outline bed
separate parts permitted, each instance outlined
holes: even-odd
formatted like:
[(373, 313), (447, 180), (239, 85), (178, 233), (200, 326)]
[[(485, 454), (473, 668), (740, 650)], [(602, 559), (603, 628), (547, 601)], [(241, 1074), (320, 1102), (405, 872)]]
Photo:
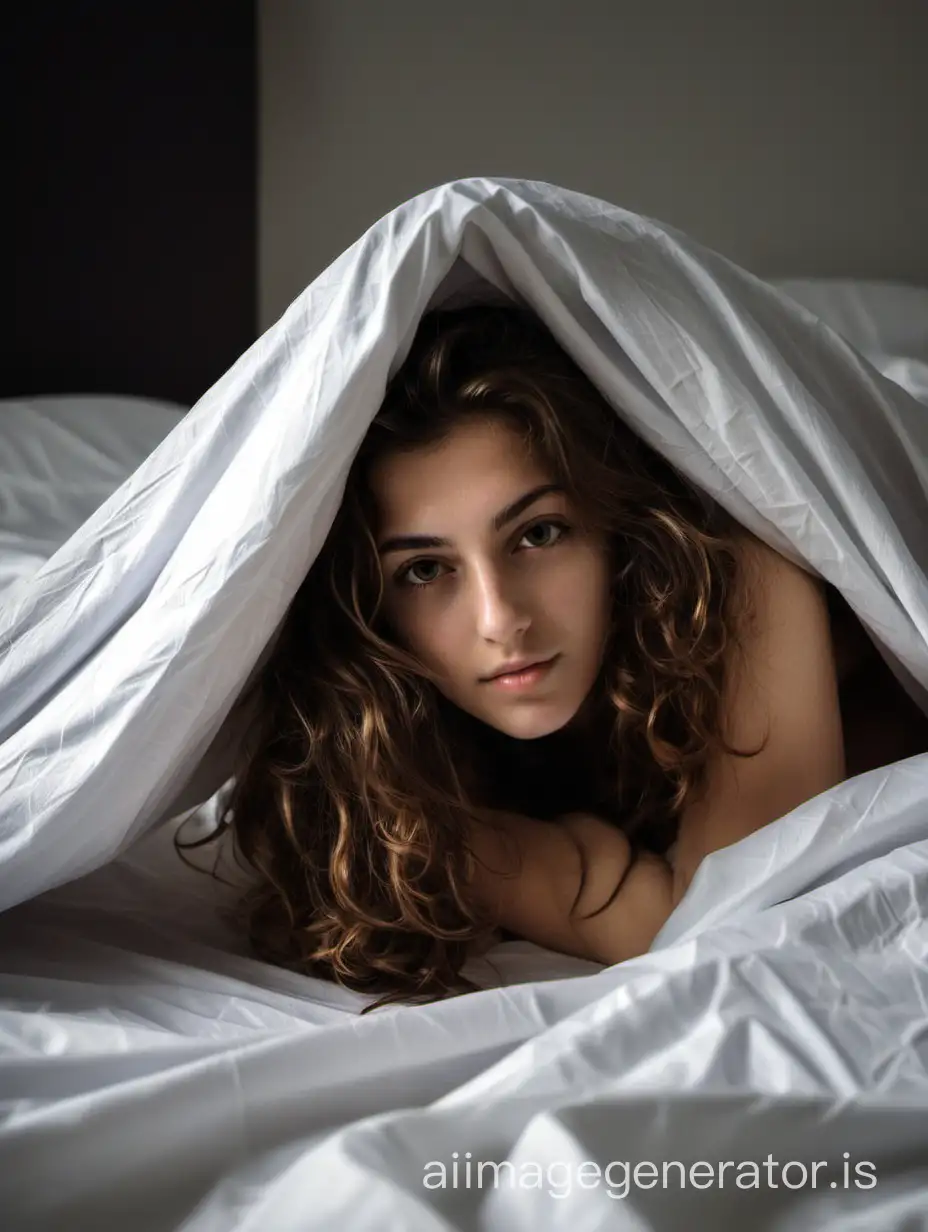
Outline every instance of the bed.
[[(649, 954), (610, 970), (511, 940), (468, 968), (486, 991), (435, 1005), (358, 1014), (369, 998), (255, 961), (227, 914), (246, 877), (223, 844), (186, 853), (207, 873), (183, 866), (171, 840), (206, 835), (216, 823), (228, 785), (219, 769), (208, 797), (193, 804), (138, 762), (111, 759), (105, 798), (128, 799), (126, 779), (145, 777), (144, 806), (103, 842), (86, 807), (80, 825), (50, 832), (0, 811), (0, 1039), (0, 1208), (10, 1229), (256, 1230), (765, 1227), (769, 1229), (928, 1227), (928, 754), (848, 781), (708, 862)], [(234, 419), (257, 364), (271, 364), (322, 286), (292, 308), (263, 352), (246, 355), (188, 416), (185, 407), (143, 398), (54, 397), (6, 400), (0, 430), (0, 611), (23, 613), (38, 594), (90, 604), (126, 542), (147, 560), (144, 590), (125, 587), (143, 568), (136, 558), (117, 581), (99, 683), (99, 725), (112, 725), (104, 675), (136, 613), (179, 582), (170, 571), (187, 551), (185, 578), (206, 586), (210, 568), (194, 559), (195, 534), (222, 523), (219, 486), (199, 492), (195, 456), (183, 481), (198, 503), (168, 554), (150, 479), (166, 490), (214, 418), (213, 458), (238, 429)], [(723, 289), (727, 282), (808, 337), (822, 338), (857, 381), (873, 382), (906, 457), (928, 436), (928, 288), (869, 282), (789, 279), (770, 291), (670, 236)], [(925, 553), (896, 514), (899, 542), (882, 537), (887, 522), (850, 522), (843, 555), (836, 523), (817, 540), (798, 513), (782, 545), (840, 583), (915, 699), (928, 698)], [(460, 181), (399, 219), (410, 226), (477, 200), (526, 244), (516, 252), (487, 225), (469, 260), (489, 282), (517, 281), (529, 242), (504, 207), (507, 192), (557, 233), (557, 217), (588, 219), (583, 198), (509, 181)], [(3, 738), (41, 723), (49, 692), (22, 671)], [(890, 560), (879, 591), (847, 564), (856, 533)], [(340, 287), (385, 239), (378, 229), (324, 276)], [(72, 708), (60, 726), (60, 756), (95, 736)], [(211, 723), (189, 720), (203, 739), (178, 772), (179, 784), (216, 740), (218, 706)], [(85, 587), (74, 563), (114, 524), (113, 554), (88, 562)], [(76, 645), (60, 690), (71, 687), (96, 652)], [(835, 458), (835, 439), (810, 432), (810, 457)], [(207, 711), (207, 688), (184, 694), (184, 711)], [(48, 734), (43, 794), (57, 791)], [(275, 506), (281, 538), (291, 534), (285, 500)], [(30, 631), (55, 618), (50, 607), (33, 609)], [(337, 487), (318, 515), (318, 538), (337, 501)], [(928, 454), (898, 484), (925, 480)], [(405, 328), (396, 324), (388, 358), (401, 354)], [(20, 779), (21, 761), (5, 781), (8, 803)], [(243, 652), (253, 664), (263, 641), (256, 633)], [(783, 470), (800, 510), (801, 480)], [(633, 231), (642, 221), (616, 210), (614, 217)], [(519, 290), (546, 303), (527, 275)], [(267, 575), (286, 599), (282, 568)], [(856, 488), (869, 516), (877, 497)], [(912, 620), (894, 623), (891, 598)], [(581, 247), (566, 223), (560, 241)], [(299, 396), (318, 396), (305, 376)], [(733, 330), (753, 328), (745, 311)], [(146, 519), (129, 535), (127, 517)]]

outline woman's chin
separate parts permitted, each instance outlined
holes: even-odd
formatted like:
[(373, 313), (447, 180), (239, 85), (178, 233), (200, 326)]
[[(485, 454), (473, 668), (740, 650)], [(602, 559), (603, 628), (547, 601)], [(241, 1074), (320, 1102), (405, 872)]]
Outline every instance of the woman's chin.
[(522, 740), (536, 740), (552, 735), (564, 729), (575, 716), (577, 710), (552, 710), (547, 713), (531, 713), (527, 712), (494, 716), (485, 720), (496, 729), (512, 738)]

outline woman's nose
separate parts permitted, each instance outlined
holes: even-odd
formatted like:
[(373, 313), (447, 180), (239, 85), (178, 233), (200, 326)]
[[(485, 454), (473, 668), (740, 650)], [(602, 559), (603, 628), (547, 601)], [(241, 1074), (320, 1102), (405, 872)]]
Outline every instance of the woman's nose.
[(503, 577), (498, 571), (486, 571), (477, 578), (475, 592), (477, 632), (485, 639), (507, 645), (511, 644), (515, 635), (524, 632), (531, 623), (529, 596), (517, 584), (515, 579)]

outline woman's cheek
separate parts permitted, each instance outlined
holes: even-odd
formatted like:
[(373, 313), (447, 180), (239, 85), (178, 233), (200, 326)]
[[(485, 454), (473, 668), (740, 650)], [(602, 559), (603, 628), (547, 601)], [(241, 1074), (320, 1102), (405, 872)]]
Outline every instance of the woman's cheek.
[(412, 643), (423, 658), (434, 668), (446, 668), (453, 659), (455, 646), (460, 647), (462, 638), (454, 636), (453, 623), (453, 615), (447, 611), (441, 611), (436, 604), (430, 602), (428, 597), (423, 596), (409, 622), (410, 636)]

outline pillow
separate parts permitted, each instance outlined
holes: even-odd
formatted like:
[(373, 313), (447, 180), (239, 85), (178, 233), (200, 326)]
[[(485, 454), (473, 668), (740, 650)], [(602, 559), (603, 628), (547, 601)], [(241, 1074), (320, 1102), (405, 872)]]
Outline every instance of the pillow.
[(928, 403), (928, 288), (877, 281), (810, 279), (774, 279), (771, 283), (821, 319), (862, 353), (878, 371), (904, 388), (920, 401)]
[(66, 395), (0, 400), (0, 595), (15, 583), (29, 578), (149, 455), (185, 414), (186, 408), (172, 403), (143, 398), (102, 395)]

